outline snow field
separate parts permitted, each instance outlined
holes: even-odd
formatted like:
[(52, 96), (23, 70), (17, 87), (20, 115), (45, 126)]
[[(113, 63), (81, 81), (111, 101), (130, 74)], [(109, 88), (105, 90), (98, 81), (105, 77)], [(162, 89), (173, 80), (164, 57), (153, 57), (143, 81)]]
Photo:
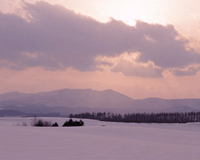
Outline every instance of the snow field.
[(18, 117), (16, 118), (0, 118), (0, 160), (123, 160), (171, 160), (200, 160), (200, 123), (174, 124), (145, 124), (125, 123), (103, 122), (92, 120), (82, 120), (86, 123), (84, 127), (61, 127), (62, 125), (68, 118), (41, 118), (43, 119), (58, 123), (60, 127), (51, 127), (45, 128), (26, 126), (14, 126), (12, 125), (26, 121), (28, 124), (32, 118), (22, 118)]

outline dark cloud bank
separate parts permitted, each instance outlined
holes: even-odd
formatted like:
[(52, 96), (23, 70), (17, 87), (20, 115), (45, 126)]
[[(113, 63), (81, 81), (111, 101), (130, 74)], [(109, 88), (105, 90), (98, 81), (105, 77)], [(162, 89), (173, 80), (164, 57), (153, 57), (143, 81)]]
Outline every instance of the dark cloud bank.
[[(151, 61), (161, 69), (155, 69), (150, 76), (147, 68), (143, 74), (141, 74), (144, 67), (139, 69), (135, 68), (133, 72), (123, 70), (118, 66), (112, 71), (117, 71), (124, 72), (125, 75), (148, 77), (162, 77), (161, 70), (172, 68), (183, 68), (191, 64), (200, 63), (200, 54), (194, 53), (194, 51), (187, 51), (184, 46), (187, 42), (187, 40), (181, 39), (176, 40), (176, 38), (179, 34), (172, 25), (163, 26), (158, 24), (149, 24), (144, 22), (138, 21), (135, 27), (130, 26), (120, 21), (112, 19), (107, 23), (101, 23), (89, 17), (74, 13), (74, 12), (58, 5), (51, 5), (45, 2), (38, 2), (34, 4), (25, 3), (24, 9), (28, 11), (33, 16), (29, 22), (22, 18), (13, 14), (6, 14), (0, 13), (0, 67), (7, 67), (20, 70), (29, 67), (35, 67), (40, 66), (48, 69), (55, 70), (70, 67), (80, 71), (90, 71), (95, 69), (96, 63), (94, 59), (97, 55), (108, 56), (110, 57), (122, 54), (124, 52), (140, 52), (141, 54), (137, 61), (139, 63), (141, 62), (146, 63)], [(180, 71), (176, 70), (175, 75), (192, 75), (196, 73), (193, 68), (191, 71)], [(150, 64), (150, 71), (153, 67)]]

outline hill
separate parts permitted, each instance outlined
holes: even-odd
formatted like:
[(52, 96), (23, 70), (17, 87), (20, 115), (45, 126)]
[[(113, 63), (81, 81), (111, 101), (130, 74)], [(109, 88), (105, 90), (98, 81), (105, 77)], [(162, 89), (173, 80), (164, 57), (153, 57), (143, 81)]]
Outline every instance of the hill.
[(97, 111), (106, 112), (122, 113), (135, 112), (181, 112), (200, 111), (200, 99), (171, 99), (171, 100), (156, 98), (150, 98), (138, 100), (135, 100), (127, 96), (112, 90), (97, 91), (90, 89), (64, 89), (47, 92), (42, 92), (34, 94), (28, 94), (16, 92), (12, 92), (3, 94), (0, 94), (0, 108), (4, 110), (14, 110), (21, 111), (27, 113), (49, 113), (58, 112), (61, 114), (77, 113), (84, 112), (99, 112)]

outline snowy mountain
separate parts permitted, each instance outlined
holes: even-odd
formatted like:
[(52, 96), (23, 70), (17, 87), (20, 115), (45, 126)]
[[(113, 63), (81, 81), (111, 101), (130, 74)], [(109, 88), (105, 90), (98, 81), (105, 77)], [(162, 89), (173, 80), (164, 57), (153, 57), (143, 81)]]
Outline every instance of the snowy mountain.
[(37, 113), (46, 112), (57, 112), (65, 114), (74, 113), (87, 112), (85, 111), (92, 112), (92, 111), (97, 112), (99, 111), (104, 112), (125, 113), (132, 112), (179, 112), (200, 111), (200, 99), (175, 99), (169, 100), (157, 98), (150, 98), (139, 100), (135, 100), (127, 96), (112, 90), (97, 91), (90, 89), (64, 89), (60, 90), (57, 90), (49, 92), (42, 92), (34, 94), (28, 94), (16, 92), (6, 93), (0, 95), (0, 109), (12, 109), (29, 113), (33, 113), (39, 112)]

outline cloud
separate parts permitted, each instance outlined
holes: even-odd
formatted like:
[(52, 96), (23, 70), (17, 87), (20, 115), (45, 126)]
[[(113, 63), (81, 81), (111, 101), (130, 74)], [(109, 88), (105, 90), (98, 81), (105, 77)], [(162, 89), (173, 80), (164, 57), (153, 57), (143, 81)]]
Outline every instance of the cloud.
[[(31, 16), (30, 22), (14, 14), (6, 14), (0, 13), (0, 67), (7, 67), (20, 70), (29, 67), (41, 67), (52, 70), (58, 70), (70, 67), (80, 71), (88, 71), (95, 70), (97, 63), (94, 59), (99, 56), (106, 56), (111, 57), (118, 56), (125, 52), (139, 52), (140, 54), (137, 60), (137, 65), (132, 65), (130, 62), (122, 61), (110, 71), (116, 72), (120, 71), (125, 75), (133, 76), (152, 77), (160, 77), (162, 69), (173, 68), (182, 68), (194, 63), (200, 63), (200, 55), (191, 50), (186, 50), (185, 45), (189, 42), (184, 39), (177, 39), (179, 34), (172, 25), (165, 26), (157, 24), (149, 24), (138, 20), (135, 27), (127, 25), (121, 21), (113, 19), (106, 23), (101, 23), (89, 17), (80, 14), (76, 14), (72, 11), (67, 9), (60, 5), (51, 5), (46, 2), (38, 2), (34, 4), (24, 3), (23, 9), (27, 11)], [(156, 69), (154, 66), (160, 67), (160, 69)], [(152, 61), (154, 65), (148, 64)], [(147, 67), (140, 64), (147, 64)]]
[(162, 74), (162, 69), (154, 68), (154, 65), (152, 63), (148, 63), (144, 65), (130, 62), (130, 61), (125, 60), (121, 60), (115, 67), (110, 70), (113, 72), (120, 72), (122, 73), (126, 76), (134, 76), (146, 78), (158, 78), (163, 77)]
[(97, 57), (96, 60), (97, 61), (99, 65), (97, 67), (103, 70), (108, 70), (112, 72), (120, 72), (124, 74), (122, 75), (129, 76), (139, 77), (148, 78), (158, 78), (163, 77), (162, 73), (163, 69), (154, 65), (154, 63), (149, 61), (148, 63), (142, 63), (138, 62), (138, 58), (140, 57), (140, 53), (137, 52), (133, 53), (128, 53), (126, 52), (122, 54), (121, 55), (112, 57), (102, 56)]
[(200, 70), (200, 66), (192, 66), (188, 67), (185, 69), (186, 68), (182, 69), (175, 69), (172, 71), (174, 75), (179, 76), (192, 76), (196, 75), (199, 70)]

